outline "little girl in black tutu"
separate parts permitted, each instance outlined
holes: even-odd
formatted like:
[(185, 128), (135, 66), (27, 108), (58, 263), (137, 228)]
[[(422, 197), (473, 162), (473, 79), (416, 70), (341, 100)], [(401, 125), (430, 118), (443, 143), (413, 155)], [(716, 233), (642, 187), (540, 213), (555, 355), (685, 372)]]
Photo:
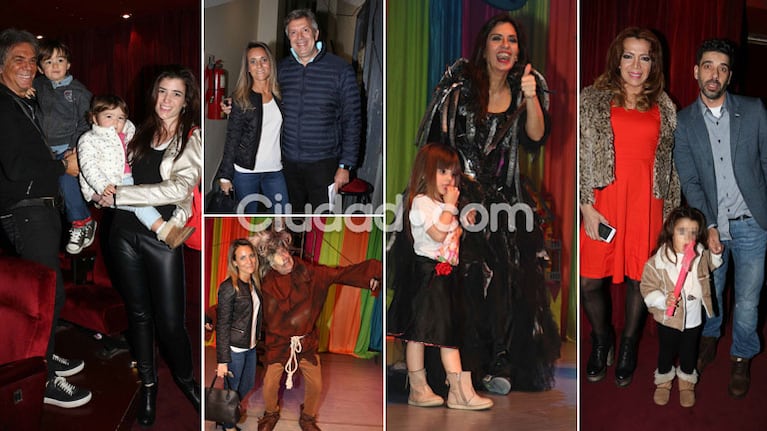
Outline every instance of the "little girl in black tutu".
[(460, 194), (457, 185), (461, 172), (458, 154), (453, 148), (440, 144), (426, 144), (417, 154), (408, 188), (403, 235), (408, 235), (415, 255), (410, 264), (401, 264), (396, 267), (395, 282), (397, 289), (388, 317), (389, 333), (406, 342), (406, 360), (410, 385), (408, 404), (422, 407), (441, 406), (445, 401), (433, 392), (426, 379), (424, 353), (426, 345), (439, 347), (441, 361), (446, 373), (449, 387), (446, 404), (449, 408), (469, 410), (484, 410), (493, 406), (493, 400), (477, 395), (473, 389), (470, 372), (463, 371), (458, 346), (461, 342), (460, 313), (457, 271), (459, 244), (462, 230), (458, 222), (458, 199)]

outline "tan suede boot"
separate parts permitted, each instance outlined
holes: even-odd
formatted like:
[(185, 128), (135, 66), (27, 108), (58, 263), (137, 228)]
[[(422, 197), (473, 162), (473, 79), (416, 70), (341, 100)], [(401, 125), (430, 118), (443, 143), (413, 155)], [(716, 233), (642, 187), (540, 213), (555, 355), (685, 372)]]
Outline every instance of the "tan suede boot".
[(423, 368), (416, 371), (409, 371), (408, 375), (410, 390), (407, 404), (420, 407), (431, 407), (440, 406), (444, 404), (443, 398), (435, 394), (427, 383), (426, 376), (426, 372)]
[(447, 383), (449, 386), (449, 391), (447, 399), (447, 405), (449, 408), (466, 410), (483, 410), (491, 408), (494, 404), (491, 399), (479, 396), (473, 389), (471, 378), (471, 373), (467, 371), (457, 373), (447, 373)]
[(664, 406), (668, 403), (673, 382), (674, 377), (676, 376), (675, 369), (672, 367), (671, 371), (661, 374), (656, 368), (654, 376), (654, 381), (656, 388), (653, 396), (653, 400), (656, 405)]
[(195, 230), (195, 227), (184, 226), (180, 227), (170, 222), (166, 222), (164, 226), (157, 233), (157, 238), (161, 241), (165, 242), (171, 249), (174, 249), (181, 245), (192, 235)]
[(698, 374), (694, 369), (692, 374), (683, 373), (680, 368), (677, 368), (676, 373), (679, 378), (679, 385), (680, 405), (683, 407), (691, 407), (695, 405), (695, 387), (698, 380)]

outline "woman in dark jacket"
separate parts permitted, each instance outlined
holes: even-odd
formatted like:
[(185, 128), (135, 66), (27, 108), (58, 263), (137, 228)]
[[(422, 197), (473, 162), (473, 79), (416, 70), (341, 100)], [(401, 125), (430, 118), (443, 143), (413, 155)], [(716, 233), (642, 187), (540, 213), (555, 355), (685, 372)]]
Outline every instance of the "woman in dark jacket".
[(246, 213), (256, 213), (260, 204), (270, 213), (285, 213), (285, 204), (289, 203), (287, 188), (283, 174), (280, 145), (281, 128), (283, 119), (279, 104), (280, 93), (275, 74), (272, 70), (274, 63), (273, 55), (266, 44), (261, 42), (249, 42), (244, 51), (238, 80), (232, 96), (233, 102), (228, 124), (223, 156), (215, 177), (219, 182), (221, 189), (228, 194), (234, 190), (236, 199), (243, 204)]
[[(254, 385), (256, 369), (256, 345), (260, 334), (262, 317), (260, 282), (258, 275), (259, 264), (257, 255), (253, 245), (247, 239), (242, 238), (233, 240), (229, 248), (228, 278), (221, 283), (218, 290), (217, 321), (216, 327), (217, 339), (216, 346), (217, 364), (217, 376), (226, 377), (229, 387), (237, 391), (242, 401)], [(225, 423), (223, 427), (227, 430), (235, 430), (235, 424)]]

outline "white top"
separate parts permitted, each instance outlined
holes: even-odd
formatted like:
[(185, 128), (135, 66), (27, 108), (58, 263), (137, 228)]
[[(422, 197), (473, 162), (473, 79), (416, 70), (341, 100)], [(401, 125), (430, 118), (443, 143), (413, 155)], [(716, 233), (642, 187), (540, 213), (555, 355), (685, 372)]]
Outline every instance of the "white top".
[[(416, 254), (425, 257), (436, 260), (442, 243), (434, 240), (429, 236), (427, 232), (438, 220), (445, 206), (443, 202), (438, 202), (423, 194), (419, 194), (413, 199), (412, 206), (410, 210), (409, 219), (411, 226), (411, 231), (414, 242), (414, 250)], [(454, 229), (457, 223), (454, 216), (454, 220), (450, 227), (450, 231)]]
[[(102, 194), (104, 190), (109, 184), (116, 185), (123, 184), (123, 178), (126, 173), (125, 167), (127, 161), (124, 144), (114, 127), (101, 127), (96, 124), (92, 124), (91, 129), (83, 134), (78, 140), (78, 161), (80, 170), (79, 181), (83, 197), (90, 202), (94, 193)], [(135, 132), (135, 126), (127, 119), (124, 129), (126, 143), (132, 139)]]
[[(684, 329), (695, 328), (703, 323), (702, 316), (702, 289), (699, 281), (697, 277), (697, 268), (701, 260), (701, 255), (695, 257), (690, 267), (691, 271), (686, 278), (682, 289), (681, 298), (685, 303), (685, 316)], [(677, 262), (676, 266), (677, 274), (681, 269), (682, 261), (684, 257), (684, 253), (676, 253)]]
[(281, 171), (282, 170), (280, 140), (281, 128), (283, 120), (281, 112), (274, 98), (269, 102), (263, 104), (263, 116), (261, 137), (256, 157), (255, 166), (251, 169), (234, 164), (235, 171), (246, 173), (260, 173)]

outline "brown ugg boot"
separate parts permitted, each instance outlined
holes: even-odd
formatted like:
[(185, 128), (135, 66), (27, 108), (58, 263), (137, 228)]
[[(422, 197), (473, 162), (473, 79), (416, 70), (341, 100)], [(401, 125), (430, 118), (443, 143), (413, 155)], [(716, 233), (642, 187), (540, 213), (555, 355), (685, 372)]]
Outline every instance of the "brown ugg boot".
[(672, 367), (671, 371), (661, 374), (656, 368), (654, 375), (654, 381), (656, 388), (653, 397), (654, 404), (662, 406), (667, 404), (669, 400), (674, 377), (676, 376), (675, 369)]
[(416, 371), (409, 371), (408, 374), (410, 389), (408, 400), (408, 404), (410, 405), (422, 407), (431, 407), (440, 406), (444, 404), (443, 398), (435, 394), (427, 383), (426, 376), (426, 372), (423, 368)]
[(493, 400), (479, 396), (473, 389), (471, 377), (471, 373), (467, 371), (463, 371), (459, 373), (447, 373), (447, 383), (449, 386), (449, 391), (447, 399), (447, 406), (454, 409), (473, 410), (484, 410), (493, 407)]
[(695, 370), (690, 374), (685, 373), (678, 367), (675, 374), (679, 377), (679, 387), (680, 405), (683, 407), (691, 407), (695, 405), (695, 387), (698, 380), (698, 375)]

